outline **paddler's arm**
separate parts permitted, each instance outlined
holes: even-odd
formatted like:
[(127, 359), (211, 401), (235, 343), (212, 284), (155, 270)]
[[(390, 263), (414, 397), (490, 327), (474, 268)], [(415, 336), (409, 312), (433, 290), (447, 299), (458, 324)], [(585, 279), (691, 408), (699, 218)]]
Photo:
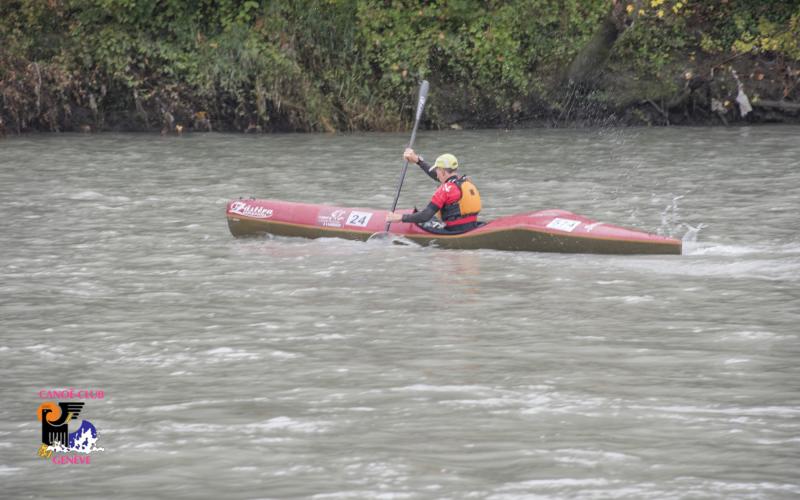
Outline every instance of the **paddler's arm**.
[(420, 211), (410, 214), (403, 214), (401, 221), (409, 223), (423, 223), (433, 218), (440, 209), (437, 205), (432, 202), (430, 202), (424, 210)]
[(438, 182), (438, 179), (430, 164), (429, 164), (419, 155), (411, 148), (407, 148), (404, 153), (404, 159), (412, 163), (416, 164), (430, 177), (434, 180)]

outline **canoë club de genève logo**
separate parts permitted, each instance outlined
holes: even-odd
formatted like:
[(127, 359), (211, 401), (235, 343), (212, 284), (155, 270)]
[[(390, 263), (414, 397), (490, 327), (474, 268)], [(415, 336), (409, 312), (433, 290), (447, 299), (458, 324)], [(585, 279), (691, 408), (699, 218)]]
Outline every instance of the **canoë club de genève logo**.
[[(105, 393), (101, 390), (77, 390), (71, 388), (63, 390), (42, 390), (38, 392), (40, 399), (48, 399), (55, 398), (57, 401), (45, 401), (40, 404), (37, 410), (37, 417), (41, 424), (41, 444), (37, 453), (41, 458), (48, 459), (57, 464), (90, 464), (91, 453), (105, 450), (97, 447), (98, 435), (96, 427), (88, 420), (82, 417), (86, 410), (84, 401), (74, 401), (84, 399), (105, 399)], [(58, 401), (61, 399), (69, 399), (73, 401)], [(76, 424), (80, 419), (80, 425)]]

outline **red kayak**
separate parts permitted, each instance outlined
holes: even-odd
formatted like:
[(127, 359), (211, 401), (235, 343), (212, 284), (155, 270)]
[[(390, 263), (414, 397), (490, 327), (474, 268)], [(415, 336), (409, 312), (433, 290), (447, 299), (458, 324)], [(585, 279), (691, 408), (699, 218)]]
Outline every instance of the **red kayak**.
[[(451, 249), (488, 249), (514, 251), (616, 254), (681, 254), (682, 244), (680, 240), (633, 230), (598, 222), (563, 210), (543, 210), (498, 218), (461, 234), (455, 234), (440, 230), (430, 230), (413, 223), (392, 223), (390, 233), (404, 237), (424, 246), (430, 245)], [(312, 238), (331, 237), (359, 240), (367, 240), (371, 235), (384, 232), (386, 211), (366, 208), (355, 208), (298, 203), (275, 200), (241, 199), (228, 202), (226, 214), (229, 228), (234, 237), (273, 235)], [(399, 213), (411, 213), (407, 209)]]

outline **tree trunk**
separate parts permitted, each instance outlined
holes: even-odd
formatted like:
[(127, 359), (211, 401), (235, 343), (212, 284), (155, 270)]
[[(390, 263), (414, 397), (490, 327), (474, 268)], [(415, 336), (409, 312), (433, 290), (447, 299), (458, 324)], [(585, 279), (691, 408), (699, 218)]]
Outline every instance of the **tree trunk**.
[(610, 11), (602, 20), (596, 32), (586, 45), (582, 48), (570, 64), (566, 77), (567, 83), (581, 87), (590, 88), (594, 86), (597, 78), (603, 68), (613, 46), (618, 38), (627, 27), (626, 1), (612, 0), (612, 5)]
[(800, 112), (800, 103), (791, 102), (785, 101), (763, 100), (758, 100), (753, 103), (754, 108), (755, 107), (773, 109), (777, 109), (781, 111), (789, 113), (793, 113)]

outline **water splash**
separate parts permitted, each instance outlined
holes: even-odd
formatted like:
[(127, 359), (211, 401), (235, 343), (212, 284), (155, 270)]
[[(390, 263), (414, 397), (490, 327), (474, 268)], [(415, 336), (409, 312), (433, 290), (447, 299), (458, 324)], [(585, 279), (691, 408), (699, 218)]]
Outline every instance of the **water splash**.
[(679, 211), (678, 201), (685, 197), (683, 196), (685, 195), (673, 196), (671, 203), (665, 207), (661, 214), (661, 225), (658, 229), (658, 234), (663, 236), (674, 237), (677, 230), (681, 227)]
[(682, 226), (688, 229), (681, 239), (684, 244), (690, 243), (692, 244), (697, 243), (697, 238), (700, 231), (708, 225), (701, 223), (696, 227), (691, 226), (687, 223), (683, 223)]

